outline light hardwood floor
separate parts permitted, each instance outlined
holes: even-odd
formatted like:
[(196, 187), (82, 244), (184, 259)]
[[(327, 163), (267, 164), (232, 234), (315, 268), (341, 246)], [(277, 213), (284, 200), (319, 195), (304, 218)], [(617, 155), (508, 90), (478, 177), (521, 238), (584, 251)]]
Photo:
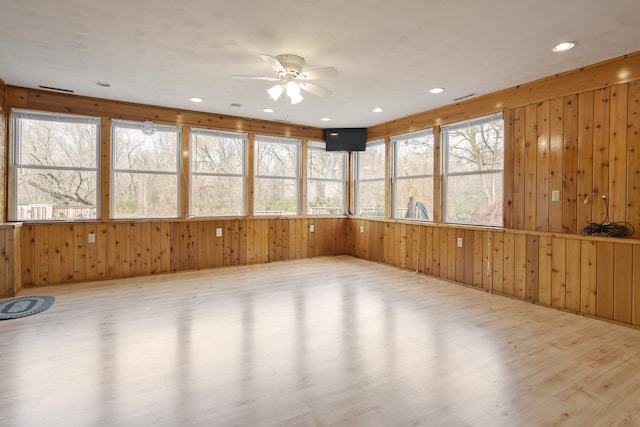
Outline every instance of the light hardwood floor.
[(339, 256), (93, 283), (24, 290), (23, 295), (55, 295), (56, 303), (47, 311), (27, 318), (0, 322), (0, 426), (453, 426), (640, 425), (640, 331), (489, 294), (398, 269), (345, 256)]

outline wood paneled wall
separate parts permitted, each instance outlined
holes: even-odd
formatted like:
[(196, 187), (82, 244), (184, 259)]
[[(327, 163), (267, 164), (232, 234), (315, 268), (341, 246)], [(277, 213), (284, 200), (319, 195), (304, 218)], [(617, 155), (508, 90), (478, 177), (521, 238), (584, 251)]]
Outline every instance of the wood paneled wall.
[[(347, 252), (347, 218), (304, 218), (284, 218), (246, 219), (127, 221), (55, 223), (25, 223), (22, 228), (21, 238), (22, 286), (38, 286), (117, 278), (198, 269), (271, 262), (326, 255), (339, 255)], [(95, 243), (88, 243), (88, 234), (95, 234)], [(222, 229), (222, 237), (216, 237), (216, 228)], [(312, 223), (315, 230), (311, 234), (309, 227)]]
[(21, 228), (22, 224), (19, 223), (15, 224), (0, 224), (0, 298), (13, 296), (22, 288), (21, 273)]
[[(412, 223), (395, 221), (352, 219), (349, 224), (350, 247), (348, 253), (353, 256), (423, 273), (527, 301), (552, 307), (632, 325), (640, 326), (640, 240), (614, 239), (500, 229)], [(458, 238), (462, 238), (462, 247), (457, 246)]]
[[(510, 145), (505, 171), (505, 182), (511, 183), (505, 190), (505, 226), (513, 229), (558, 232), (573, 234), (580, 233), (588, 221), (601, 222), (605, 219), (605, 204), (601, 197), (606, 196), (610, 207), (610, 221), (631, 223), (635, 229), (634, 237), (640, 237), (640, 82), (637, 81), (556, 98), (505, 111), (506, 144)], [(560, 202), (551, 201), (552, 190), (561, 192)]]

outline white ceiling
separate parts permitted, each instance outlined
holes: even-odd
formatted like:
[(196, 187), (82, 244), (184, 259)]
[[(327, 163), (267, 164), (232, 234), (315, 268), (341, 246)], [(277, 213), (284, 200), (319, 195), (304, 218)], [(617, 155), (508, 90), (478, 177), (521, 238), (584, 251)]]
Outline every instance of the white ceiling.
[[(640, 0), (357, 0), (290, 1), (222, 0), (0, 0), (0, 76), (7, 84), (36, 88), (40, 85), (69, 89), (80, 95), (271, 120), (287, 120), (297, 124), (321, 127), (366, 127), (453, 103), (453, 99), (473, 93), (481, 95), (640, 50)], [(306, 69), (333, 66), (340, 76), (316, 82), (334, 93), (325, 99), (307, 93), (301, 104), (293, 105), (272, 101), (265, 90), (273, 84), (265, 81), (232, 79), (231, 75), (276, 75), (259, 54), (278, 55), (286, 52), (306, 58)], [(552, 53), (552, 45), (565, 40), (577, 40), (578, 46), (569, 52)], [(436, 85), (448, 89), (441, 95), (432, 95), (427, 91)], [(205, 101), (196, 105), (187, 99), (196, 95)], [(96, 85), (98, 81), (110, 82), (109, 89)], [(263, 108), (274, 108), (274, 114), (263, 113)], [(384, 108), (383, 113), (372, 113), (374, 107)], [(320, 122), (321, 117), (330, 117), (330, 122)], [(238, 110), (230, 104), (241, 104)]]

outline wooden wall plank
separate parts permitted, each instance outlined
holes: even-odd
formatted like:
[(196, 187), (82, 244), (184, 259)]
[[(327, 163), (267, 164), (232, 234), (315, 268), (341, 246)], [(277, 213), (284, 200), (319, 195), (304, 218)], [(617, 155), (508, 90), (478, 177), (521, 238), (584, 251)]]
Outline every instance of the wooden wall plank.
[(492, 275), (491, 279), (493, 291), (500, 294), (504, 294), (504, 244), (503, 233), (500, 231), (491, 231), (488, 233), (491, 237), (491, 271)]
[(525, 185), (524, 208), (525, 215), (524, 222), (524, 229), (529, 230), (535, 230), (537, 223), (537, 196), (538, 192), (537, 185), (538, 181), (537, 170), (537, 159), (538, 155), (537, 138), (537, 106), (533, 105), (527, 105), (525, 109), (525, 119), (524, 130), (525, 134), (524, 155), (524, 181)]
[(632, 291), (633, 295), (632, 312), (632, 324), (637, 326), (640, 325), (640, 245), (633, 245), (633, 259), (632, 263), (633, 267), (633, 274)]
[(513, 236), (514, 238), (514, 296), (524, 300), (527, 298), (526, 288), (527, 278), (527, 236), (521, 234), (517, 234)]
[(634, 229), (633, 238), (640, 238), (640, 82), (631, 82), (628, 87), (628, 131), (627, 135), (628, 143), (628, 152), (627, 156), (628, 160), (627, 205), (627, 221), (633, 225)]
[(539, 267), (538, 282), (538, 294), (537, 301), (542, 304), (547, 305), (551, 305), (552, 301), (552, 255), (553, 257), (552, 237), (542, 236), (539, 239), (539, 252), (538, 263)]
[(35, 226), (32, 224), (25, 224), (22, 228), (22, 243), (21, 247), (22, 249), (21, 253), (22, 269), (22, 285), (25, 287), (35, 286), (36, 283), (34, 270), (35, 266)]
[(577, 150), (578, 154), (577, 165), (577, 190), (578, 194), (577, 199), (576, 213), (577, 232), (580, 232), (592, 219), (592, 207), (595, 200), (593, 191), (594, 187), (593, 175), (594, 161), (594, 92), (586, 92), (578, 95), (578, 145)]
[(609, 198), (610, 220), (616, 222), (622, 222), (626, 220), (627, 216), (627, 129), (627, 114), (628, 104), (627, 85), (617, 85), (610, 88), (610, 136), (609, 140), (610, 148), (610, 156), (609, 160), (610, 170)]
[(514, 153), (515, 149), (514, 140), (514, 110), (506, 110), (503, 115), (504, 125), (504, 155), (503, 184), (503, 226), (507, 228), (513, 228), (512, 224), (514, 215), (513, 208), (514, 186), (515, 184), (513, 179), (510, 178), (514, 176)]
[(536, 217), (536, 225), (535, 229), (539, 231), (549, 231), (550, 193), (550, 109), (550, 101), (543, 101), (537, 105), (537, 155), (536, 162), (537, 166), (536, 201), (536, 206), (537, 210)]
[(609, 88), (594, 91), (594, 124), (593, 141), (594, 145), (593, 152), (593, 184), (592, 215), (593, 221), (599, 223), (605, 220), (605, 207), (602, 201), (602, 195), (609, 196), (609, 172), (610, 150), (609, 139), (610, 135), (609, 130)]
[[(564, 98), (555, 98), (550, 101), (549, 118), (549, 187), (548, 210), (549, 226), (548, 230), (552, 232), (563, 232), (563, 210), (564, 206), (563, 199), (568, 195), (563, 185), (564, 175), (564, 170), (563, 165), (565, 152), (564, 147)], [(552, 201), (551, 194), (554, 190), (560, 192), (560, 198), (557, 202)]]
[(483, 231), (475, 230), (473, 240), (474, 244), (473, 267), (473, 286), (482, 287), (484, 273), (483, 269), (485, 264), (484, 262), (483, 249), (485, 247), (484, 242)]
[(59, 244), (60, 252), (60, 283), (65, 283), (72, 282), (74, 279), (74, 224), (60, 224), (60, 246)]
[(475, 246), (474, 241), (474, 236), (475, 234), (473, 230), (469, 229), (464, 230), (464, 239), (463, 243), (464, 247), (464, 254), (465, 258), (464, 267), (464, 278), (463, 282), (471, 287), (474, 283), (474, 250)]
[(633, 269), (628, 267), (633, 265), (633, 246), (623, 243), (616, 243), (614, 247), (614, 267), (613, 287), (614, 291), (613, 296), (613, 318), (617, 321), (630, 324), (632, 323), (633, 281)]
[(581, 310), (581, 240), (573, 239), (568, 238), (566, 241), (566, 281), (566, 302), (565, 307), (570, 310), (577, 312)]
[(539, 280), (538, 276), (539, 268), (539, 240), (537, 236), (528, 235), (527, 238), (527, 247), (526, 251), (527, 257), (527, 270), (525, 299), (534, 302), (538, 302), (539, 286)]
[(61, 282), (61, 267), (60, 250), (61, 240), (60, 242), (61, 234), (61, 224), (51, 224), (46, 227), (47, 234), (47, 255), (46, 259), (47, 265), (48, 283), (54, 284)]
[(580, 243), (581, 247), (580, 252), (580, 312), (595, 316), (597, 304), (597, 273), (596, 269), (597, 259), (597, 246), (595, 241), (582, 240)]
[(148, 222), (143, 222), (139, 224), (140, 254), (140, 274), (150, 274), (152, 270), (151, 249), (151, 224)]
[(504, 246), (503, 259), (503, 293), (510, 296), (515, 296), (515, 290), (515, 235), (511, 233), (503, 233)]
[[(525, 229), (525, 219), (526, 215), (525, 210), (526, 182), (525, 144), (526, 142), (524, 129), (526, 117), (525, 108), (518, 108), (513, 110), (512, 121), (513, 169), (513, 178), (512, 211), (511, 227), (515, 229)], [(506, 180), (508, 177), (505, 173)], [(510, 159), (506, 157), (507, 161)]]
[(74, 269), (73, 270), (72, 281), (79, 282), (86, 280), (86, 249), (87, 241), (86, 224), (82, 223), (77, 223), (72, 225), (73, 231), (73, 248), (72, 252)]
[(562, 182), (562, 200), (563, 208), (562, 233), (578, 233), (577, 216), (577, 205), (582, 202), (578, 196), (578, 99), (577, 95), (572, 95), (564, 97), (563, 123), (564, 127), (563, 132), (564, 159), (563, 164), (564, 172)]
[(551, 240), (552, 249), (551, 266), (551, 305), (555, 307), (562, 308), (566, 308), (566, 239), (561, 237), (553, 237)]
[(596, 297), (596, 316), (608, 319), (613, 319), (614, 311), (614, 244), (609, 242), (598, 241), (596, 245), (596, 284), (597, 288)]

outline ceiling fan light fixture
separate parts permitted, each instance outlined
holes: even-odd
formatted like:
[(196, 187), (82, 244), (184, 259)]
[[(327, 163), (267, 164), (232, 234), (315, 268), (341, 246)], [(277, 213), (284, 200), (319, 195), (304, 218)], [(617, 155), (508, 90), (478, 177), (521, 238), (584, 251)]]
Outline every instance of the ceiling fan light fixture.
[(268, 93), (273, 100), (276, 101), (278, 100), (283, 91), (282, 85), (278, 84), (267, 90)]
[(299, 86), (290, 80), (286, 85), (286, 93), (287, 95), (290, 99), (292, 104), (296, 104), (300, 102), (304, 99), (301, 95), (300, 92), (301, 90)]

